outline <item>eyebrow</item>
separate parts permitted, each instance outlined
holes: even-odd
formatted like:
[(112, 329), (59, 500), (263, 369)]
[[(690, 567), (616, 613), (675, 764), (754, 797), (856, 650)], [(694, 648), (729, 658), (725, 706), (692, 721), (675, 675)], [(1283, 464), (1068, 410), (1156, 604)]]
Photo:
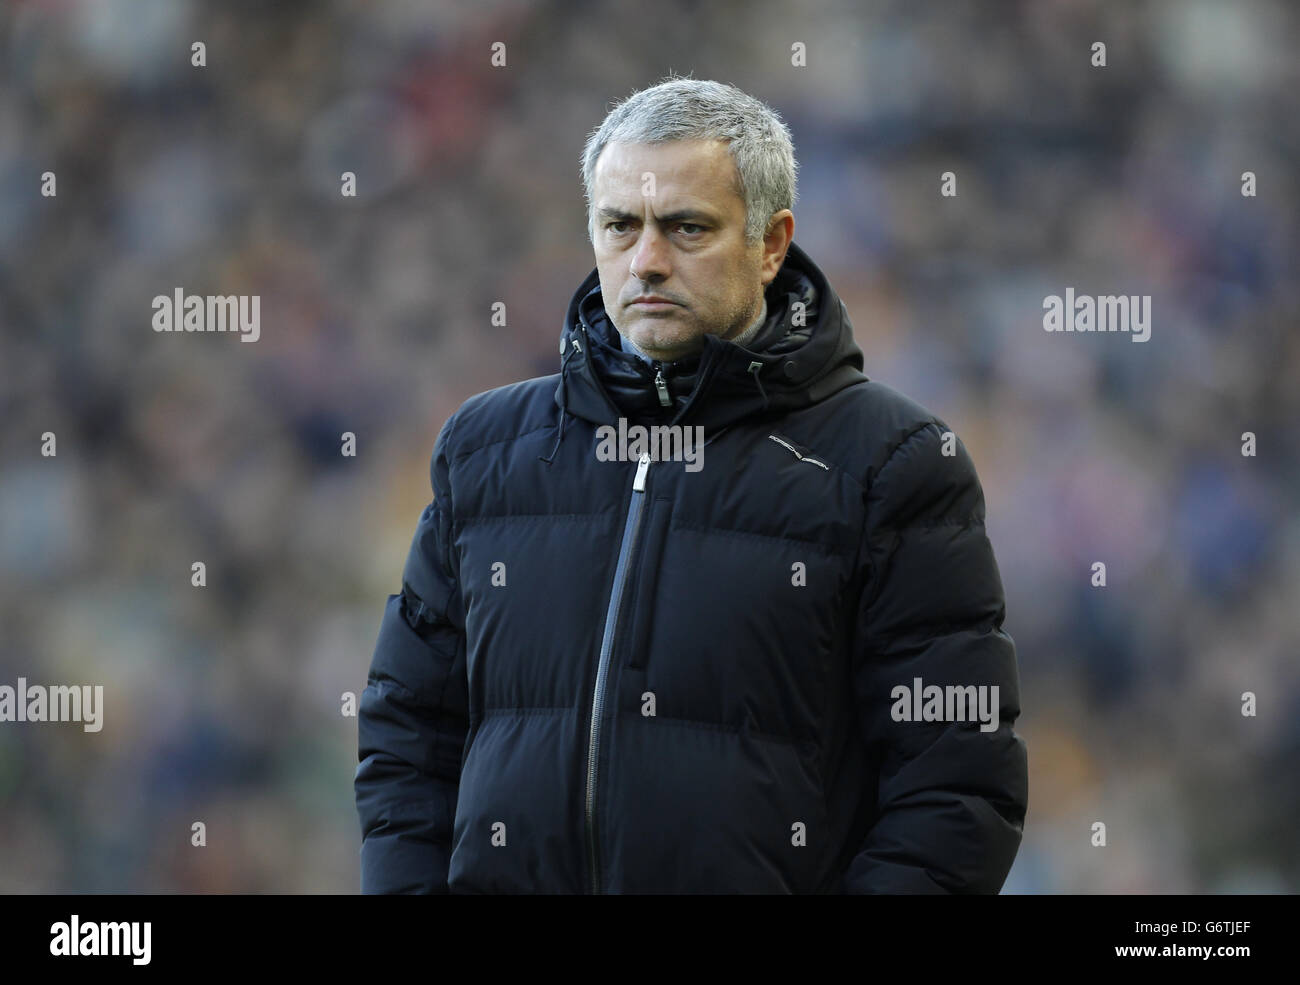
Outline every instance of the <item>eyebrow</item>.
[[(659, 224), (669, 224), (686, 221), (698, 224), (716, 224), (718, 220), (709, 213), (695, 209), (683, 209), (658, 217)], [(604, 219), (612, 219), (616, 221), (634, 222), (640, 220), (639, 216), (611, 206), (603, 206), (598, 211), (598, 215)]]

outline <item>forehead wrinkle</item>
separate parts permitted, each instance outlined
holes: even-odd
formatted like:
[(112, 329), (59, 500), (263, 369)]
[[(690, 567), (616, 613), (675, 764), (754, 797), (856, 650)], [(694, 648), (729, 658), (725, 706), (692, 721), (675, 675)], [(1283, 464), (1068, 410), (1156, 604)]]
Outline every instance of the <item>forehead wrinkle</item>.
[[(696, 210), (713, 223), (726, 223), (745, 211), (744, 199), (733, 160), (724, 146), (706, 161), (698, 150), (683, 160), (659, 161), (650, 166), (636, 160), (639, 155), (658, 156), (654, 149), (660, 145), (612, 144), (598, 162), (596, 181), (598, 208), (613, 208), (633, 216), (641, 215), (645, 200), (652, 197), (653, 203), (648, 209), (650, 215)], [(648, 172), (654, 175), (656, 195), (643, 195), (643, 175)], [(707, 192), (717, 193), (714, 197), (704, 196), (692, 190), (707, 182)], [(718, 174), (718, 167), (725, 167), (730, 171), (726, 176)]]

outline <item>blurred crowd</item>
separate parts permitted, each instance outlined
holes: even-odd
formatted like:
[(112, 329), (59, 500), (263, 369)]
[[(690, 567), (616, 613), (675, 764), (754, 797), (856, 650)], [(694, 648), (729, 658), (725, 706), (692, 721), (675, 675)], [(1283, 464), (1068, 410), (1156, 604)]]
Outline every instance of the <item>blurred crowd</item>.
[[(614, 101), (675, 71), (731, 82), (774, 106), (792, 129), (801, 172), (795, 236), (844, 297), (871, 375), (924, 403), (960, 434), (979, 468), (1017, 652), (1031, 773), (1025, 837), (1007, 893), (1298, 892), (1300, 888), (1300, 617), (1300, 303), (1296, 88), (1300, 11), (1283, 0), (1222, 3), (709, 3), (636, 3), (195, 2), (188, 0), (28, 0), (0, 6), (0, 682), (104, 684), (104, 727), (0, 723), (0, 892), (355, 892), (360, 837), (352, 796), (357, 720), (342, 713), (343, 692), (361, 693), (381, 614), (428, 496), (428, 460), (441, 422), (474, 392), (557, 370), (559, 325), (571, 293), (593, 266), (577, 165), (584, 140)], [(152, 297), (185, 292), (261, 296), (261, 339), (151, 331)], [(1042, 299), (1065, 292), (1152, 296), (1151, 339), (1044, 332)], [(357, 196), (340, 195), (342, 172), (356, 173)], [(341, 433), (356, 434), (356, 457), (341, 455)], [(955, 174), (957, 195), (939, 195), (942, 173)], [(56, 173), (57, 195), (39, 194), (45, 171)], [(43, 433), (56, 434), (56, 456), (41, 456)]]

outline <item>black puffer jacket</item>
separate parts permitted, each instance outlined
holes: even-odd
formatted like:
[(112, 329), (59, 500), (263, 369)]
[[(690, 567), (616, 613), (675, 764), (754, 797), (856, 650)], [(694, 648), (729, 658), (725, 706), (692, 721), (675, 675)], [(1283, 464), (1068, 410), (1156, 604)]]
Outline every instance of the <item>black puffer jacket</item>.
[[(807, 255), (793, 244), (767, 295), (769, 316), (750, 351), (708, 335), (701, 354), (682, 363), (649, 364), (622, 350), (603, 309), (595, 270), (577, 290), (564, 320), (561, 374), (509, 385), (472, 397), (445, 423), (432, 456), (433, 500), (420, 518), (399, 593), (389, 598), (361, 707), (356, 797), (363, 835), (362, 887), (365, 892), (997, 892), (1018, 850), (1027, 800), (1026, 751), (1012, 727), (1020, 709), (1014, 641), (1002, 630), (1005, 597), (984, 525), (984, 498), (972, 461), (944, 422), (895, 390), (866, 378), (845, 307)], [(625, 424), (701, 426), (706, 446), (697, 472), (680, 461), (606, 461), (597, 456), (599, 426)], [(970, 720), (895, 721), (895, 688), (915, 685), (999, 688), (997, 729)]]

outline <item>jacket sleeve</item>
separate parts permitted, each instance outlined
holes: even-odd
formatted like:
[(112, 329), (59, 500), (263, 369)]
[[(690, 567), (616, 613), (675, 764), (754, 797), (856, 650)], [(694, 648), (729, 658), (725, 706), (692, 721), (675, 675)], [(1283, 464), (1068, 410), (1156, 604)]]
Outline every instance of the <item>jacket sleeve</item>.
[(438, 437), (431, 466), (432, 501), (420, 517), (403, 573), (401, 592), (388, 598), (359, 711), (359, 765), (353, 782), (362, 834), (360, 887), (363, 893), (446, 893), (450, 855), (468, 707), (464, 619), (452, 547), (452, 508), (448, 484), (447, 448), (455, 420), (454, 414)]
[[(872, 825), (840, 884), (847, 893), (999, 893), (1020, 845), (1028, 792), (1026, 748), (1012, 727), (1020, 712), (1014, 640), (1001, 629), (1006, 606), (999, 572), (984, 526), (984, 496), (970, 456), (954, 435), (945, 443), (946, 426), (933, 420), (909, 432), (881, 466), (869, 488), (853, 682), (861, 726), (879, 777)], [(997, 729), (984, 732), (979, 721), (894, 721), (906, 713), (891, 695), (899, 685), (915, 691), (918, 687), (985, 686), (998, 709)], [(968, 712), (951, 718), (978, 718)]]

